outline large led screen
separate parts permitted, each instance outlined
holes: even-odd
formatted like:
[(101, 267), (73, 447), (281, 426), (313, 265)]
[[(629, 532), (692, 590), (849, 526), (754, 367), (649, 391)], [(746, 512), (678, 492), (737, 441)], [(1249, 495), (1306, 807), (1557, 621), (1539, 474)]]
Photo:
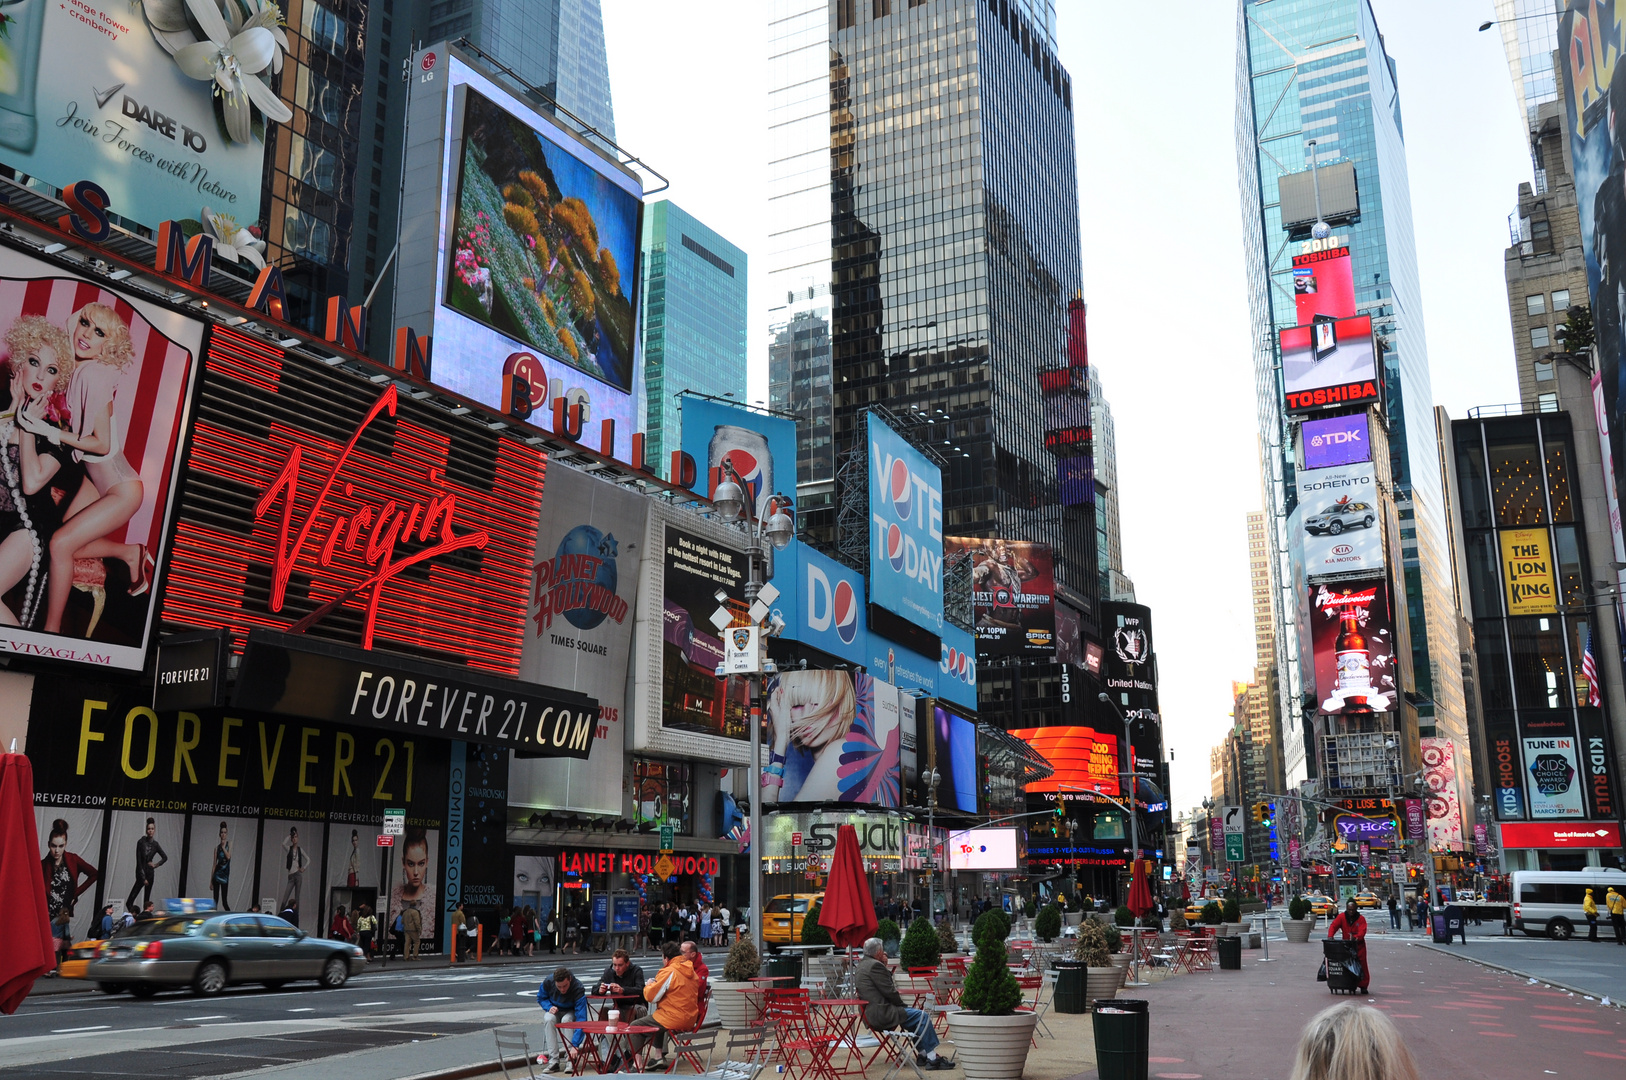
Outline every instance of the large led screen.
[(942, 630), (943, 504), (940, 469), (873, 414), (868, 418), (870, 533), (870, 601), (935, 634)]
[(1293, 256), (1292, 269), (1297, 323), (1310, 324), (1317, 315), (1341, 319), (1353, 317), (1357, 313), (1352, 276), (1352, 261), (1349, 247), (1343, 246)]
[(840, 670), (792, 670), (774, 677), (767, 687), (766, 714), (768, 722), (769, 763), (762, 774), (764, 803), (837, 802), (888, 807), (901, 805), (899, 695), (896, 688), (865, 673)]
[(0, 345), (5, 453), (0, 455), (0, 534), (0, 651), (138, 671), (144, 666), (153, 611), (154, 586), (168, 554), (165, 548), (181, 440), (203, 332), (202, 325), (149, 302), (78, 278), (8, 249), (0, 251)]
[(1298, 528), (1295, 539), (1302, 545), (1306, 573), (1311, 577), (1365, 570), (1381, 571), (1384, 565), (1384, 527), (1373, 464), (1367, 462), (1333, 468), (1301, 470), (1295, 476), (1299, 504), (1292, 517)]
[(1079, 366), (1040, 372), (1040, 384), (1043, 397), (1046, 448), (1065, 452), (1074, 447), (1087, 448), (1091, 440), (1091, 414), (1088, 367)]
[(1020, 868), (1018, 857), (1017, 829), (1012, 828), (985, 828), (949, 832), (949, 866), (951, 870), (984, 871), (1012, 871)]
[(978, 762), (976, 725), (969, 720), (938, 706), (934, 710), (935, 767), (941, 778), (938, 794), (939, 804), (962, 812), (974, 814), (978, 812)]
[(1280, 340), (1286, 410), (1296, 413), (1343, 405), (1376, 403), (1380, 400), (1381, 386), (1370, 317), (1362, 316), (1343, 320), (1317, 318), (1313, 323), (1282, 330)]
[(1301, 426), (1303, 447), (1304, 467), (1311, 469), (1325, 468), (1373, 460), (1367, 415), (1364, 411), (1356, 414), (1316, 420), (1306, 420)]
[(1370, 579), (1349, 583), (1312, 585), (1308, 588), (1316, 695), (1322, 713), (1387, 712), (1397, 707), (1397, 669), (1394, 644), (1393, 614), (1390, 608), (1388, 587), (1382, 579)]
[(668, 526), (664, 531), (663, 578), (663, 617), (664, 621), (662, 723), (666, 727), (744, 739), (749, 735), (742, 703), (726, 696), (727, 680), (716, 677), (716, 669), (723, 659), (722, 639), (711, 618), (720, 606), (715, 594), (720, 590), (726, 595), (726, 606), (737, 616), (744, 614), (745, 557), (742, 553), (720, 546), (700, 536)]

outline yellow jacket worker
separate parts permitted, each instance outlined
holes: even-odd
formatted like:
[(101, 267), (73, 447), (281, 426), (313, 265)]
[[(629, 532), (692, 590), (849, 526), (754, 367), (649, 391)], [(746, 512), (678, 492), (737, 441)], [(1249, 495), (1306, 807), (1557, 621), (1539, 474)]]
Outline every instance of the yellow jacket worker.
[(1598, 909), (1593, 893), (1593, 889), (1589, 887), (1585, 892), (1585, 896), (1582, 905), (1584, 914), (1589, 924), (1589, 941), (1598, 941)]
[(1614, 932), (1617, 945), (1626, 945), (1626, 898), (1612, 886), (1608, 890), (1606, 897), (1606, 906), (1609, 913)]

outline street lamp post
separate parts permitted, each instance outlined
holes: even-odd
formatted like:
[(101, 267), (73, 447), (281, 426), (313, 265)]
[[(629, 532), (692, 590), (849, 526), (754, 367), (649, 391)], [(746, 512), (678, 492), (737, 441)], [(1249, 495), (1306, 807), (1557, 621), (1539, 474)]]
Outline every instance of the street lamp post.
[[(790, 498), (778, 493), (770, 497), (766, 513), (752, 518), (747, 515), (747, 499), (732, 465), (725, 461), (723, 478), (712, 494), (712, 502), (719, 519), (725, 523), (742, 526), (748, 538), (745, 554), (747, 558), (746, 602), (754, 607), (765, 583), (766, 541), (776, 550), (782, 550), (794, 537), (795, 523), (786, 510), (793, 506)], [(751, 937), (760, 958), (763, 948), (762, 850), (762, 787), (767, 778), (763, 771), (761, 750), (762, 666), (759, 662), (757, 671), (748, 676), (749, 692), (749, 753), (753, 771), (748, 775), (750, 831), (749, 890)]]
[(922, 775), (922, 780), (928, 787), (928, 894), (927, 917), (935, 926), (935, 888), (938, 869), (935, 839), (935, 811), (937, 799), (937, 792), (941, 779), (940, 773), (934, 769), (930, 769)]
[[(1131, 889), (1135, 863), (1139, 861), (1138, 824), (1136, 809), (1136, 765), (1131, 744), (1131, 724), (1128, 718), (1105, 691), (1098, 693), (1098, 700), (1107, 705), (1117, 714), (1124, 727), (1124, 750), (1129, 787), (1127, 803), (1127, 813), (1130, 820), (1131, 842)], [(1135, 937), (1137, 947), (1131, 957), (1130, 985), (1141, 985), (1138, 980), (1138, 937)]]

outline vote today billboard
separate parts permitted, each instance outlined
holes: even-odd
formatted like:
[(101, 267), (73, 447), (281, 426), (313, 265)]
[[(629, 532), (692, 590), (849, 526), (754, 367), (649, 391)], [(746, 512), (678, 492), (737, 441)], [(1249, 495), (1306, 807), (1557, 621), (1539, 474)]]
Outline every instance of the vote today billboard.
[(942, 631), (943, 509), (941, 470), (876, 416), (867, 417), (869, 466), (870, 560), (870, 601), (935, 634)]

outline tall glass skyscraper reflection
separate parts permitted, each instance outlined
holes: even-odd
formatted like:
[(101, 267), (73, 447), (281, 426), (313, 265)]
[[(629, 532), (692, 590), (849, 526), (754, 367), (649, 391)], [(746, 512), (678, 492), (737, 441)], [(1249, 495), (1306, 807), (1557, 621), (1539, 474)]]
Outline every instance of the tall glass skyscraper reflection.
[(1308, 775), (1303, 724), (1290, 721), (1303, 715), (1295, 596), (1287, 560), (1286, 520), (1294, 504), (1291, 440), (1282, 416), (1277, 332), (1296, 323), (1290, 258), (1299, 251), (1281, 227), (1277, 179), (1309, 168), (1312, 139), (1319, 164), (1353, 161), (1360, 189), (1360, 222), (1334, 231), (1351, 247), (1358, 312), (1370, 315), (1385, 347), (1386, 408), (1395, 497), (1399, 512), (1408, 622), (1423, 733), (1452, 737), (1466, 756), (1467, 737), (1439, 458), (1414, 240), (1397, 67), (1387, 54), (1368, 0), (1238, 0), (1236, 138), (1254, 349), (1257, 407), (1265, 477), (1266, 522), (1283, 589), (1276, 653), (1280, 663), (1286, 773), (1291, 784)]

